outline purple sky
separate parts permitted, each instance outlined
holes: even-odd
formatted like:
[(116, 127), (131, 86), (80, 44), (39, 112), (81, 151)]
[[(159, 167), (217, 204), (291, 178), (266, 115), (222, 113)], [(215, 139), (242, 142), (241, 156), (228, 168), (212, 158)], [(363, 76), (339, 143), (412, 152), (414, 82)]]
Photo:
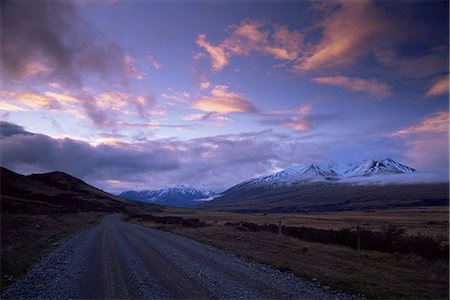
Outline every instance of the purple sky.
[(150, 189), (172, 184), (187, 183), (219, 191), (247, 179), (296, 165), (314, 162), (357, 162), (366, 158), (391, 158), (424, 172), (448, 173), (449, 81), (449, 1), (306, 1), (272, 2), (234, 1), (230, 2), (200, 1), (86, 1), (5, 1), (1, 6), (1, 165), (21, 173), (64, 171), (108, 191), (119, 192), (128, 189)]

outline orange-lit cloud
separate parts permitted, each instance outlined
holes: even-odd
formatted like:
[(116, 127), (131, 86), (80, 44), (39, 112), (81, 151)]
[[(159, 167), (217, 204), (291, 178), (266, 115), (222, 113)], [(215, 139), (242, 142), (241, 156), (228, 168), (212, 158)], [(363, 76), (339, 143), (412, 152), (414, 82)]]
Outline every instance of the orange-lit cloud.
[[(302, 50), (303, 46), (304, 35), (300, 31), (290, 30), (284, 26), (267, 24), (259, 20), (246, 20), (237, 25), (230, 25), (231, 34), (216, 46), (206, 41), (207, 36), (204, 34), (200, 34), (197, 39), (197, 43), (200, 47), (204, 48), (211, 58), (213, 71), (218, 71), (228, 64), (232, 55), (246, 56), (252, 52), (256, 52), (267, 55), (279, 60), (292, 61), (298, 59), (299, 55)], [(273, 29), (271, 31), (265, 30), (265, 26)], [(202, 58), (197, 53), (194, 58)]]
[(385, 98), (392, 95), (390, 88), (387, 84), (380, 82), (376, 80), (368, 80), (357, 78), (352, 78), (344, 76), (336, 76), (332, 77), (318, 77), (311, 80), (320, 84), (337, 86), (339, 87), (357, 92), (362, 92), (367, 93), (375, 97), (381, 98)]
[(228, 91), (228, 86), (224, 85), (217, 85), (212, 88), (210, 96), (203, 96), (198, 99), (193, 105), (194, 108), (207, 112), (228, 113), (233, 113), (252, 112), (256, 111), (256, 110), (252, 103), (243, 95), (236, 93)]
[(196, 43), (207, 51), (211, 58), (212, 62), (212, 68), (214, 71), (218, 71), (222, 69), (224, 66), (228, 64), (229, 56), (229, 54), (226, 54), (224, 49), (218, 46), (214, 46), (205, 40), (207, 36), (204, 34), (200, 34), (197, 39)]
[(449, 93), (449, 75), (447, 75), (445, 76), (434, 83), (432, 87), (427, 91), (426, 96), (428, 97), (444, 95)]
[(55, 106), (55, 101), (50, 97), (32, 92), (20, 92), (6, 91), (2, 91), (0, 101), (2, 104), (2, 109), (7, 110), (9, 109), (14, 110), (26, 110), (44, 108), (50, 109)]
[(301, 72), (314, 70), (326, 67), (331, 67), (346, 66), (355, 63), (364, 54), (371, 51), (375, 51), (385, 45), (384, 41), (398, 35), (398, 40), (403, 37), (396, 32), (400, 27), (391, 19), (386, 16), (372, 1), (366, 0), (359, 1), (343, 1), (335, 2), (334, 4), (339, 3), (340, 8), (324, 18), (320, 24), (323, 29), (323, 36), (320, 42), (314, 46), (311, 52), (303, 57), (293, 68)]

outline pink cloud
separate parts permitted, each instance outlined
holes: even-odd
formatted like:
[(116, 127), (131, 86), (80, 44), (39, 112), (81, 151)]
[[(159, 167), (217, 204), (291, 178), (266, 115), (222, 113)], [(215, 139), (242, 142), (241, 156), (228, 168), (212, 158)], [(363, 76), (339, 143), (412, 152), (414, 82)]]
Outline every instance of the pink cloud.
[(273, 42), (272, 45), (269, 45), (264, 48), (264, 52), (268, 54), (272, 54), (275, 59), (292, 61), (297, 59), (299, 55), (302, 51), (303, 46), (304, 36), (301, 32), (293, 30), (291, 32), (287, 27), (278, 25), (272, 35)]
[(158, 70), (162, 67), (160, 63), (149, 53), (148, 55), (147, 53), (147, 58), (154, 68)]
[(217, 85), (212, 88), (210, 96), (203, 96), (198, 99), (193, 105), (194, 108), (207, 112), (214, 112), (226, 114), (227, 113), (233, 113), (252, 112), (257, 111), (253, 105), (244, 95), (229, 91), (228, 86), (224, 85)]
[(422, 168), (448, 169), (449, 157), (449, 113), (444, 111), (438, 112), (427, 117), (419, 123), (400, 130), (399, 130), (391, 135), (405, 140), (408, 147), (405, 155), (411, 159), (411, 163), (417, 167)]
[[(228, 64), (232, 55), (244, 56), (249, 55), (251, 52), (255, 52), (271, 56), (276, 59), (280, 60), (291, 61), (297, 60), (303, 46), (304, 35), (298, 31), (288, 29), (287, 27), (278, 25), (271, 25), (272, 31), (264, 30), (264, 27), (270, 25), (258, 20), (246, 20), (237, 25), (230, 25), (231, 32), (219, 45), (214, 45), (206, 41), (206, 34), (200, 34), (197, 39), (197, 43), (200, 47), (204, 48), (211, 58), (213, 71), (218, 71)], [(200, 57), (197, 53), (195, 58), (199, 59)]]
[(417, 124), (398, 131), (393, 134), (393, 136), (401, 137), (405, 137), (413, 135), (428, 134), (444, 134), (448, 133), (449, 127), (449, 112), (438, 112), (426, 118)]
[(209, 89), (211, 86), (210, 82), (208, 81), (203, 81), (205, 82), (201, 82), (200, 85), (200, 89), (205, 90)]
[(307, 119), (306, 119), (302, 117), (294, 117), (287, 120), (281, 122), (280, 125), (284, 126), (296, 131), (301, 132), (305, 132), (309, 130), (310, 130), (311, 127), (310, 124)]
[(337, 86), (339, 87), (357, 92), (362, 92), (367, 93), (375, 97), (382, 98), (388, 97), (392, 95), (390, 88), (387, 84), (380, 82), (376, 80), (368, 80), (357, 78), (352, 78), (344, 76), (336, 76), (332, 77), (318, 77), (311, 80), (320, 84)]
[(44, 64), (40, 62), (34, 61), (31, 62), (25, 65), (24, 72), (24, 74), (22, 74), (26, 77), (30, 77), (40, 75), (44, 75), (49, 74), (52, 70), (51, 68)]
[(144, 74), (137, 69), (133, 64), (136, 62), (136, 58), (133, 57), (129, 55), (125, 55), (123, 58), (124, 68), (124, 72), (127, 77), (139, 80), (141, 80), (144, 78)]
[(185, 102), (191, 99), (192, 98), (192, 94), (190, 92), (186, 91), (177, 91), (172, 88), (168, 88), (166, 92), (159, 95), (161, 98), (166, 99), (177, 100), (175, 101)]
[(201, 121), (210, 120), (222, 122), (229, 122), (233, 121), (232, 119), (224, 115), (219, 114), (214, 112), (208, 112), (210, 113), (198, 114), (191, 114), (184, 117), (183, 118), (184, 120), (191, 121)]
[(432, 87), (427, 91), (426, 96), (428, 97), (444, 95), (449, 93), (449, 75), (447, 75), (445, 76), (434, 83)]

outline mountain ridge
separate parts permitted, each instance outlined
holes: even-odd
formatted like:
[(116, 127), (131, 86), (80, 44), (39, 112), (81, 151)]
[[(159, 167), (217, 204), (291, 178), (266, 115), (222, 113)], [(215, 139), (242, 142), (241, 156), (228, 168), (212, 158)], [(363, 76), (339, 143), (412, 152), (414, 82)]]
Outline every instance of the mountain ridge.
[(204, 201), (211, 198), (217, 194), (208, 190), (202, 189), (186, 184), (178, 184), (176, 185), (172, 185), (156, 190), (140, 190), (142, 191), (129, 190), (119, 194), (119, 197), (131, 200), (149, 203), (173, 206), (182, 207), (191, 207), (196, 205), (200, 201)]

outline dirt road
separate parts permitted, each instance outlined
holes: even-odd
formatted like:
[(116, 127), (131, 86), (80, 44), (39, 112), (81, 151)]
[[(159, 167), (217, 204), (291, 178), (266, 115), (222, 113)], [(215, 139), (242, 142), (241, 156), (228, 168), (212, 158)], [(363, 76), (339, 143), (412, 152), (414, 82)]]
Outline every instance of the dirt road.
[(2, 295), (2, 299), (13, 298), (102, 299), (106, 298), (199, 299), (209, 298), (220, 299), (284, 299), (288, 298), (317, 299), (344, 299), (350, 296), (338, 294), (306, 282), (290, 274), (280, 272), (270, 267), (233, 256), (213, 247), (169, 233), (123, 222), (117, 214), (105, 218), (101, 224), (64, 242), (32, 270), (19, 282), (12, 286)]

